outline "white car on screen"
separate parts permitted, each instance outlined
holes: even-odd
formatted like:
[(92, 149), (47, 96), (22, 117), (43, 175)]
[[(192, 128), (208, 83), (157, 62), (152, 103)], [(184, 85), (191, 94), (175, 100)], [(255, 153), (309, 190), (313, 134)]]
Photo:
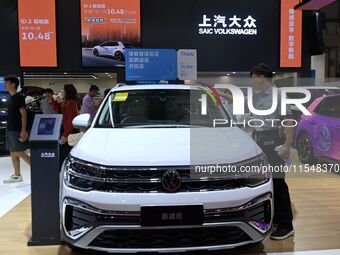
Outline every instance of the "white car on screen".
[(100, 44), (94, 47), (92, 51), (95, 56), (102, 57), (110, 57), (118, 61), (124, 61), (125, 57), (125, 50), (128, 48), (133, 48), (133, 45), (121, 42), (122, 41), (108, 41)]
[[(116, 253), (159, 252), (181, 252), (185, 251), (226, 249), (262, 241), (270, 230), (273, 215), (272, 186), (272, 177), (262, 169), (268, 163), (266, 157), (250, 136), (237, 127), (222, 126), (214, 128), (213, 119), (230, 119), (229, 115), (219, 103), (209, 89), (199, 86), (157, 84), (157, 85), (116, 86), (107, 96), (90, 127), (88, 114), (78, 116), (73, 121), (74, 126), (88, 129), (77, 145), (73, 149), (63, 164), (61, 172), (60, 200), (61, 218), (64, 240), (72, 247)], [(218, 174), (195, 173), (193, 166), (217, 165), (236, 168), (258, 166), (260, 171)], [(207, 114), (201, 114), (201, 97), (207, 97)]]

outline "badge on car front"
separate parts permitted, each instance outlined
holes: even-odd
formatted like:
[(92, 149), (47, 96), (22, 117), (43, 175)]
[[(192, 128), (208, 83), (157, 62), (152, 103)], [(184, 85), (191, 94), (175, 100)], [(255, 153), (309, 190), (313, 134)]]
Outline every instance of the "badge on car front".
[(175, 192), (179, 190), (181, 186), (182, 182), (180, 174), (175, 170), (172, 169), (170, 170), (165, 171), (162, 177), (162, 186), (166, 192)]

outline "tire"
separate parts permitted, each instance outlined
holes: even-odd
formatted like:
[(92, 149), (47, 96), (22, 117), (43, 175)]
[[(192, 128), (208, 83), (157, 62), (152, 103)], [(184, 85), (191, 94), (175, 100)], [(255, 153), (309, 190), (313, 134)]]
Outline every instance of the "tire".
[(316, 161), (313, 154), (313, 148), (312, 144), (311, 139), (308, 134), (304, 133), (302, 133), (302, 134), (298, 136), (296, 145), (299, 158), (302, 163), (307, 164), (314, 164)]
[(118, 51), (116, 53), (115, 51), (114, 58), (115, 60), (120, 61), (124, 61), (124, 56), (122, 52)]
[(99, 53), (97, 49), (93, 49), (93, 53), (95, 56), (99, 56)]

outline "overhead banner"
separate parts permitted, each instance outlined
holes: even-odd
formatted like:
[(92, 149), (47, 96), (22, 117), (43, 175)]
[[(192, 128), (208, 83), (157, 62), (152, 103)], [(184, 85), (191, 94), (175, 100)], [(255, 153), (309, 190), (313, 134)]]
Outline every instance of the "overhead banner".
[(56, 67), (57, 65), (56, 32), (56, 15), (55, 4), (56, 0), (18, 0), (18, 18), (19, 32), (20, 54), (20, 66), (25, 67)]
[(121, 67), (125, 65), (125, 50), (129, 48), (140, 46), (141, 37), (140, 18), (140, 0), (80, 0), (81, 4), (82, 48), (82, 62), (84, 66), (93, 66), (102, 67), (106, 66), (115, 67)]
[(294, 6), (301, 2), (298, 0), (281, 0), (281, 34), (280, 43), (281, 47), (280, 52), (280, 67), (285, 68), (298, 68), (302, 66), (302, 11), (294, 10)]

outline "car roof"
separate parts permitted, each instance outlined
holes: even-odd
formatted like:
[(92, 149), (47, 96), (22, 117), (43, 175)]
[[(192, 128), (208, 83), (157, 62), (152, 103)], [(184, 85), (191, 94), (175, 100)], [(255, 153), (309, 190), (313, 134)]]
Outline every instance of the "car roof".
[(154, 84), (132, 85), (118, 85), (112, 89), (111, 88), (111, 92), (123, 91), (136, 90), (153, 90), (157, 89), (180, 90), (198, 90), (202, 89), (202, 86), (198, 85), (193, 85), (173, 84)]
[(310, 90), (315, 89), (321, 89), (319, 90), (323, 89), (327, 89), (338, 90), (340, 91), (340, 88), (336, 87), (333, 87), (319, 86), (314, 87), (316, 86), (299, 86), (299, 88), (312, 89)]
[(340, 96), (340, 91), (339, 93), (326, 95), (318, 97), (321, 98), (327, 98), (336, 96)]

